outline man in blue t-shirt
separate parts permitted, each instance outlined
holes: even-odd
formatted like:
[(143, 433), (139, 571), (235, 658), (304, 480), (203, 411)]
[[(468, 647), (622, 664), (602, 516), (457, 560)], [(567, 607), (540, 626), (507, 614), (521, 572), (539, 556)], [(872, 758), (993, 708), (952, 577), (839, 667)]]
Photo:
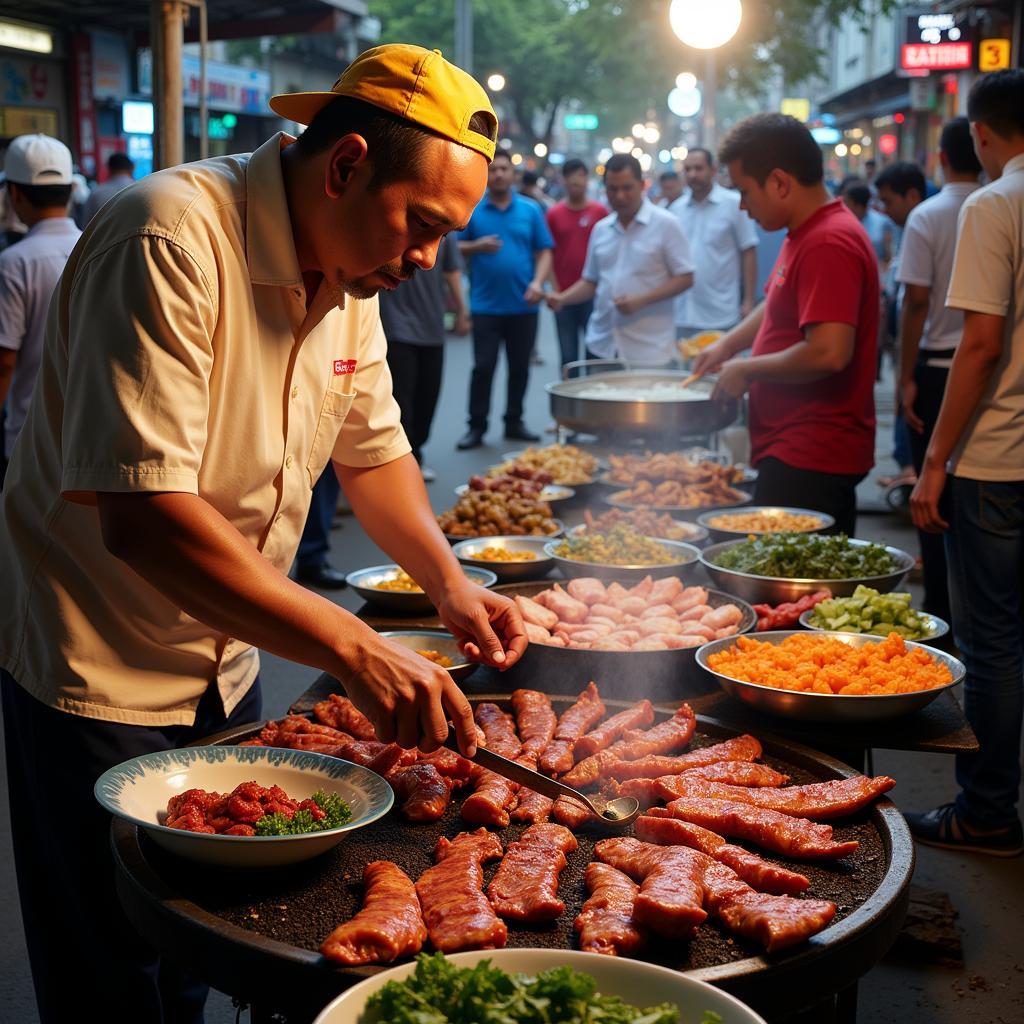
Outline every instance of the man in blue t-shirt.
[(550, 274), (553, 242), (538, 205), (516, 194), (513, 189), (514, 171), (508, 152), (497, 150), (488, 170), (488, 192), (474, 211), (459, 243), (463, 255), (471, 258), (471, 309), (473, 325), (474, 365), (470, 381), (468, 431), (456, 444), (461, 451), (481, 446), (488, 425), (493, 377), (500, 349), (504, 343), (508, 369), (508, 379), (504, 439), (531, 442), (541, 439), (526, 428), (521, 418), (538, 318), (536, 307), (543, 294), (543, 284)]

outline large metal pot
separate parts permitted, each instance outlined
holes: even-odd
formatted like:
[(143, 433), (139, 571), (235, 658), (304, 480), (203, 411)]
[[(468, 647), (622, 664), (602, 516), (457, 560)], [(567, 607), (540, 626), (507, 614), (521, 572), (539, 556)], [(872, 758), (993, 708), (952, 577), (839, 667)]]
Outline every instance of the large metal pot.
[[(710, 377), (699, 381), (687, 390), (702, 390), (708, 395), (705, 400), (652, 400), (601, 398), (584, 394), (599, 385), (615, 388), (652, 388), (656, 385), (679, 384), (688, 377), (683, 371), (626, 369), (599, 372), (547, 384), (552, 417), (563, 427), (575, 431), (601, 434), (610, 431), (628, 432), (642, 435), (705, 436), (732, 424), (739, 415), (739, 403), (733, 398), (711, 398), (714, 382)], [(567, 364), (563, 371), (567, 376), (573, 369), (611, 365), (626, 365), (615, 361), (584, 361)]]

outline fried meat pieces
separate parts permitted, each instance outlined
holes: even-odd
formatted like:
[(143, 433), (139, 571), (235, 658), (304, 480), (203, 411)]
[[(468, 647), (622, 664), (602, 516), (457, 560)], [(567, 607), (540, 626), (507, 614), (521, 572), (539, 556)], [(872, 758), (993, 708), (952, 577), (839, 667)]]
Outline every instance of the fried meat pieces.
[(804, 940), (824, 928), (834, 918), (836, 907), (832, 902), (756, 892), (730, 868), (697, 851), (678, 846), (661, 847), (628, 838), (602, 840), (594, 847), (598, 858), (625, 873), (641, 884), (634, 903), (633, 920), (659, 934), (671, 938), (686, 937), (706, 917), (705, 906), (732, 932), (760, 943), (770, 952)]
[(320, 950), (324, 957), (345, 965), (357, 965), (373, 963), (390, 963), (401, 957), (414, 955), (419, 952), (427, 935), (415, 887), (407, 875), (391, 861), (374, 861), (367, 864), (363, 873), (365, 892), (363, 906), (353, 918), (337, 927), (321, 945)]

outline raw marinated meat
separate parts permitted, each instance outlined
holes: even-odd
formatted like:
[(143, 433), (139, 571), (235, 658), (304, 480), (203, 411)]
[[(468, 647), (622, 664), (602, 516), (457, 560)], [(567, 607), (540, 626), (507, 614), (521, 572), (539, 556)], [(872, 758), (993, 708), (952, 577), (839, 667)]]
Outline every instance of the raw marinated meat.
[(414, 884), (398, 866), (388, 861), (374, 861), (367, 864), (363, 873), (365, 893), (362, 907), (352, 919), (338, 926), (321, 944), (320, 951), (326, 958), (347, 965), (392, 962), (400, 957), (414, 955), (420, 951), (427, 934)]
[(601, 700), (595, 683), (591, 681), (574, 704), (564, 711), (558, 721), (554, 737), (542, 754), (539, 762), (541, 770), (550, 774), (566, 772), (573, 766), (573, 752), (576, 742), (605, 715), (605, 706)]
[(376, 734), (371, 722), (363, 713), (358, 710), (349, 698), (332, 693), (327, 701), (317, 703), (314, 707), (314, 714), (320, 722), (345, 732), (360, 740), (376, 740)]
[[(709, 765), (688, 769), (680, 778), (722, 783), (735, 787), (782, 787), (789, 781), (789, 777), (763, 764), (741, 761), (722, 761)], [(709, 792), (709, 796), (715, 795)]]
[(475, 716), (477, 723), (483, 730), (487, 749), (508, 759), (515, 759), (521, 753), (521, 744), (515, 729), (514, 718), (493, 703), (486, 702), (476, 705)]
[(451, 800), (452, 780), (442, 775), (434, 765), (428, 762), (395, 768), (386, 777), (400, 803), (400, 811), (409, 821), (420, 822), (436, 821), (443, 817)]
[(742, 735), (722, 742), (677, 756), (646, 755), (635, 759), (621, 758), (602, 766), (600, 774), (602, 778), (612, 778), (620, 781), (639, 778), (650, 780), (666, 775), (678, 774), (689, 770), (724, 761), (754, 761), (762, 755), (762, 746), (754, 736)]
[(549, 631), (555, 627), (558, 621), (558, 615), (549, 609), (527, 597), (516, 595), (514, 599), (526, 624), (536, 625)]
[(605, 586), (598, 578), (575, 578), (568, 581), (566, 588), (571, 596), (589, 606), (603, 602), (606, 598), (607, 594)]
[(647, 940), (646, 930), (634, 922), (634, 906), (639, 887), (629, 876), (608, 864), (595, 861), (586, 866), (585, 883), (590, 895), (573, 925), (579, 936), (580, 950), (610, 955), (630, 955), (643, 947)]
[(577, 841), (569, 830), (558, 824), (535, 824), (526, 829), (518, 841), (509, 844), (499, 868), (487, 888), (487, 895), (496, 912), (503, 918), (533, 923), (554, 920), (565, 910), (565, 903), (558, 898), (558, 878), (567, 863), (565, 855), (577, 849)]
[(550, 742), (554, 735), (557, 723), (557, 717), (552, 707), (551, 700), (547, 695), (534, 690), (518, 689), (511, 694), (511, 702), (513, 707), (517, 732), (522, 744), (522, 753), (539, 757)]
[(654, 718), (653, 706), (650, 701), (645, 699), (629, 708), (610, 717), (580, 739), (574, 748), (574, 756), (579, 760), (607, 747), (630, 729), (645, 728), (650, 726)]

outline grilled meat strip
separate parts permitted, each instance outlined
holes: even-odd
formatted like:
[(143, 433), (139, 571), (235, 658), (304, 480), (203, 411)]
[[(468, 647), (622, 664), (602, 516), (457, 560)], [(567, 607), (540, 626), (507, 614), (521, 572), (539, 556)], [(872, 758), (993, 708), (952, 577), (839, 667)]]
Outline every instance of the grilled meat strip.
[(565, 910), (565, 903), (558, 898), (558, 878), (567, 863), (565, 855), (577, 849), (578, 843), (570, 831), (559, 824), (535, 824), (526, 829), (518, 841), (509, 844), (498, 870), (487, 889), (487, 895), (496, 912), (503, 918), (534, 923), (554, 920)]
[(647, 942), (647, 931), (634, 922), (634, 908), (639, 886), (624, 873), (608, 864), (596, 861), (588, 865), (585, 874), (585, 883), (590, 895), (573, 925), (579, 936), (580, 950), (610, 955), (629, 955), (638, 951)]
[(574, 757), (578, 760), (588, 757), (606, 748), (628, 731), (648, 728), (654, 720), (653, 706), (649, 700), (645, 699), (630, 707), (610, 717), (580, 739), (574, 748)]
[(576, 742), (604, 716), (605, 708), (595, 684), (592, 680), (574, 704), (564, 711), (558, 720), (554, 737), (542, 754), (539, 762), (541, 770), (552, 775), (569, 771), (573, 765), (573, 753)]

